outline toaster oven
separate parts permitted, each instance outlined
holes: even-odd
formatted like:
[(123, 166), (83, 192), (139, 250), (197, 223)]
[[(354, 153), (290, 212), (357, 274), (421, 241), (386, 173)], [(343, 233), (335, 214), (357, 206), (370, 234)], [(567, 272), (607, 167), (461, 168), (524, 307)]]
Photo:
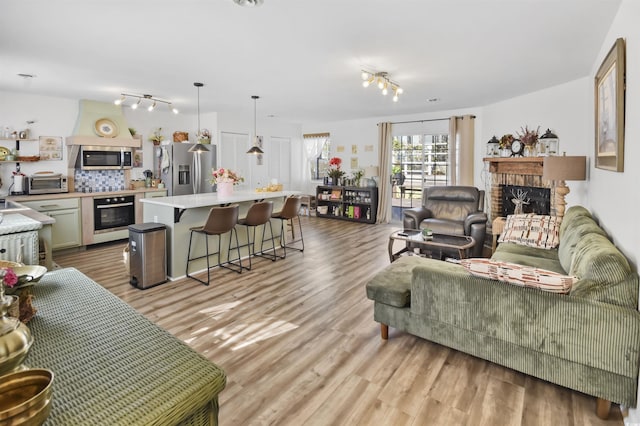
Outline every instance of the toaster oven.
[(27, 189), (28, 194), (41, 194), (64, 193), (68, 193), (68, 186), (67, 177), (59, 173), (47, 172), (40, 172), (29, 176), (27, 182), (28, 182)]

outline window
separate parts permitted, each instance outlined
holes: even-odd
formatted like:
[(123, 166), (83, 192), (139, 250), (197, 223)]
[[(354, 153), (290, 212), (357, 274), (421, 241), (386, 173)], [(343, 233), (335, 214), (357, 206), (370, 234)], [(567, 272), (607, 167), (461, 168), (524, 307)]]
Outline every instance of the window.
[(448, 185), (449, 151), (448, 134), (433, 134), (429, 135), (393, 136), (392, 165), (392, 195), (393, 205), (404, 207), (413, 207), (421, 205), (422, 188), (428, 186)]
[(330, 150), (331, 146), (329, 133), (318, 133), (316, 134), (304, 134), (303, 137), (307, 156), (307, 160), (310, 172), (310, 176), (312, 180), (320, 180), (327, 176), (328, 163), (330, 156)]

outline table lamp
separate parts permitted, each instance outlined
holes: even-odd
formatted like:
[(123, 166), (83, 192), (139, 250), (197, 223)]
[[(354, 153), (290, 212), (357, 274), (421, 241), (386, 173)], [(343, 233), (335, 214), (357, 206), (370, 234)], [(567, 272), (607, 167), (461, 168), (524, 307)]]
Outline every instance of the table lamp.
[(566, 204), (565, 197), (570, 191), (569, 187), (566, 185), (565, 181), (570, 180), (586, 180), (586, 156), (564, 156), (549, 156), (544, 158), (543, 165), (543, 170), (542, 179), (554, 182), (555, 202), (556, 215), (560, 217), (564, 216), (565, 208)]
[(365, 168), (364, 173), (364, 177), (370, 179), (374, 182), (374, 186), (378, 186), (376, 178), (377, 179), (379, 176), (379, 170), (378, 166), (370, 166)]

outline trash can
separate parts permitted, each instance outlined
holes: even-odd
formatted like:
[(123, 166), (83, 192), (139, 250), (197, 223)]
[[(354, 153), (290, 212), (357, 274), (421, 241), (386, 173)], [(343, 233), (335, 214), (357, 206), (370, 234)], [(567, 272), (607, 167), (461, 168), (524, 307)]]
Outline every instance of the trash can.
[(163, 224), (153, 223), (129, 224), (129, 251), (130, 273), (130, 284), (141, 289), (145, 289), (163, 283), (167, 281), (166, 268), (166, 226)]

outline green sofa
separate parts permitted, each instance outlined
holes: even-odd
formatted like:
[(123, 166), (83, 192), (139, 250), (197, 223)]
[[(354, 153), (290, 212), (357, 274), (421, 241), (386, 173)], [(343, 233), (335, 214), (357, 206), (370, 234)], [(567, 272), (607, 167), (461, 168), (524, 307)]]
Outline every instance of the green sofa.
[(472, 275), (461, 265), (413, 256), (401, 258), (375, 275), (366, 285), (367, 297), (374, 301), (374, 320), (381, 324), (382, 337), (387, 338), (389, 326), (550, 382), (598, 397), (597, 415), (605, 417), (612, 401), (630, 407), (636, 406), (640, 347), (640, 314), (638, 310), (638, 275), (584, 207), (575, 206), (567, 210), (559, 231), (560, 244), (557, 249), (546, 250), (509, 243), (500, 244), (491, 259), (537, 267), (575, 276), (579, 278), (568, 295), (550, 293), (535, 289), (516, 286)]

